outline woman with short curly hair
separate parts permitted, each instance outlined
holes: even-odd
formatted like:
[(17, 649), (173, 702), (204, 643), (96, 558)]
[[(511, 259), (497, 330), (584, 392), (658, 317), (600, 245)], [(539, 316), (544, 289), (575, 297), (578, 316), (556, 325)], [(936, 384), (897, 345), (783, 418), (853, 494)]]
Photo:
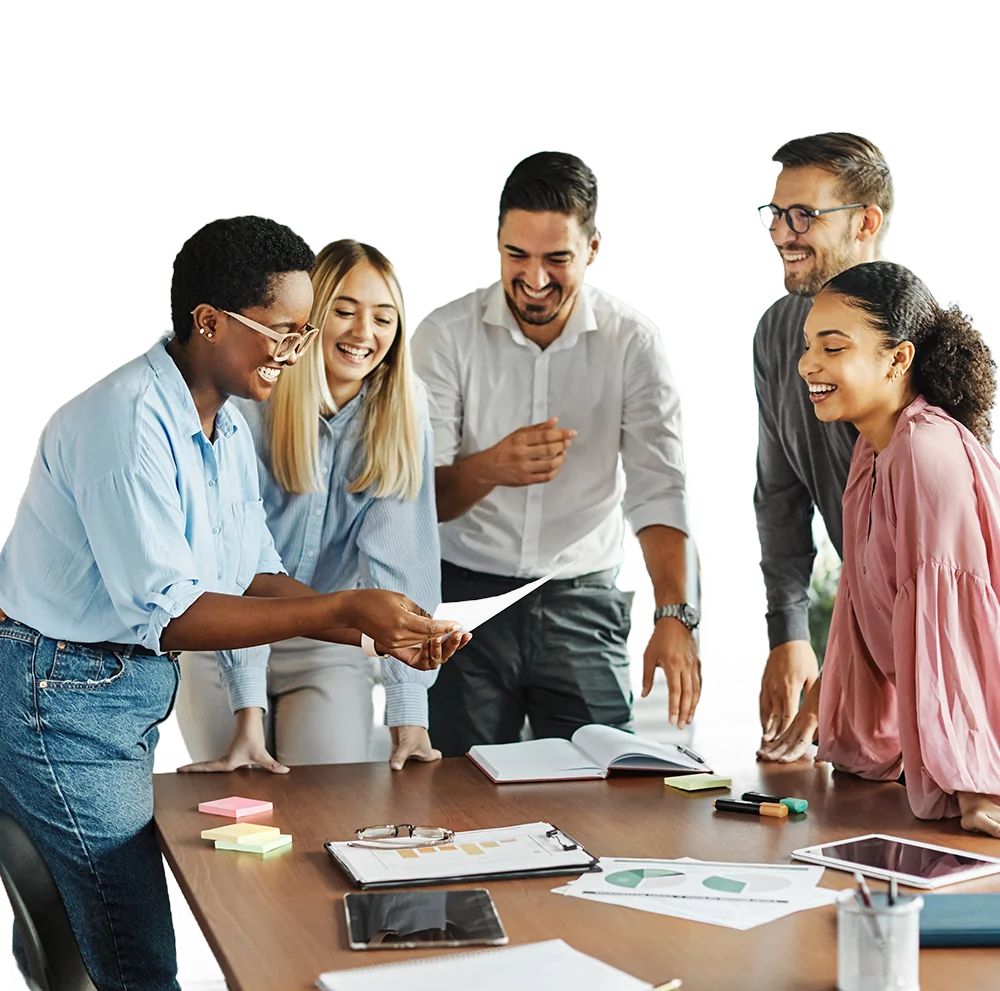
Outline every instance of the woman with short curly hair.
[(909, 802), (918, 818), (961, 816), (962, 827), (1000, 837), (1000, 465), (987, 449), (995, 390), (995, 364), (980, 334), (956, 307), (943, 309), (912, 271), (883, 260), (854, 267), (832, 279), (821, 289), (805, 325), (805, 351), (798, 365), (820, 421), (852, 421), (859, 431), (844, 499), (844, 566), (822, 676), (786, 737), (768, 756), (794, 760), (819, 730), (819, 756), (843, 770), (874, 780), (895, 780), (904, 772)]

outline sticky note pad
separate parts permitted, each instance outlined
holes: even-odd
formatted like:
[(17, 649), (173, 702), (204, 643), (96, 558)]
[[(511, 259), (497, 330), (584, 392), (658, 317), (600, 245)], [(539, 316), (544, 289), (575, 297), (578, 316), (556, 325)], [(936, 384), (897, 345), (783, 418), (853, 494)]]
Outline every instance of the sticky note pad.
[(213, 801), (200, 803), (198, 807), (199, 812), (239, 819), (244, 817), (272, 811), (273, 802), (231, 796), (226, 798)]
[(705, 773), (682, 775), (664, 778), (664, 784), (673, 788), (686, 791), (694, 791), (727, 788), (731, 787), (731, 778), (723, 777), (718, 775)]
[(209, 829), (201, 831), (201, 838), (205, 840), (220, 840), (227, 842), (240, 844), (250, 842), (261, 841), (266, 837), (273, 837), (279, 835), (280, 831), (278, 827), (248, 823), (237, 823)]
[(215, 846), (216, 850), (227, 850), (251, 853), (264, 854), (277, 849), (291, 845), (292, 841), (292, 836), (288, 834), (280, 834), (276, 836), (265, 836), (260, 841), (237, 842), (230, 842), (223, 840), (215, 840)]

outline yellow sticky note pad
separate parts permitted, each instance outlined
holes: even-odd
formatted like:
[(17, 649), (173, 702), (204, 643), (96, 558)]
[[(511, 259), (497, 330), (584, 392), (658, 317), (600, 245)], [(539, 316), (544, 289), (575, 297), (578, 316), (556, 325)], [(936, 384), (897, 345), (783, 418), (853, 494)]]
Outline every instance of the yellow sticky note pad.
[(695, 774), (667, 777), (663, 779), (666, 786), (685, 791), (694, 791), (714, 789), (729, 789), (732, 783), (730, 778), (708, 773)]
[(248, 842), (258, 842), (270, 837), (278, 836), (280, 832), (279, 827), (248, 823), (237, 823), (208, 829), (201, 832), (201, 838), (205, 840), (218, 841), (241, 844)]
[(292, 836), (288, 834), (267, 835), (253, 842), (229, 842), (222, 840), (215, 840), (215, 849), (220, 850), (228, 850), (242, 852), (262, 854), (290, 845), (292, 841)]

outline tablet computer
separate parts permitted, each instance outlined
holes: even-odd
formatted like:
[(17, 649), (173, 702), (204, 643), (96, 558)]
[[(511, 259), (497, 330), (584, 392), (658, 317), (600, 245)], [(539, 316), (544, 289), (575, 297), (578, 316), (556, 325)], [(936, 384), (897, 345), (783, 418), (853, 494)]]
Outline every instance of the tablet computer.
[(883, 834), (869, 834), (792, 851), (792, 858), (841, 870), (857, 871), (869, 876), (884, 879), (896, 878), (899, 882), (913, 887), (930, 889), (1000, 872), (1000, 860), (959, 850)]
[(460, 890), (407, 891), (387, 893), (348, 893), (344, 897), (350, 948), (358, 950), (451, 947), (475, 945), (502, 945), (509, 942), (487, 889)]

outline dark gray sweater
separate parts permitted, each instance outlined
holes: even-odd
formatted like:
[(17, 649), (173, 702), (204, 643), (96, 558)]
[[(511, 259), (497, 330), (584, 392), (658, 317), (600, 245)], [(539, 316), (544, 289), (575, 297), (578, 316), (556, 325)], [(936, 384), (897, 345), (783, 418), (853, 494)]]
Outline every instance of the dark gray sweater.
[(811, 298), (789, 295), (777, 301), (763, 314), (754, 338), (754, 367), (759, 416), (757, 479), (754, 500), (761, 551), (761, 566), (766, 586), (768, 635), (771, 648), (793, 639), (809, 639), (808, 594), (815, 551), (811, 527), (814, 507), (818, 508), (837, 554), (842, 555), (842, 499), (857, 433), (853, 425), (839, 422), (827, 424), (818, 420), (808, 396), (808, 388), (797, 372), (797, 363), (804, 349), (803, 326), (812, 304)]

